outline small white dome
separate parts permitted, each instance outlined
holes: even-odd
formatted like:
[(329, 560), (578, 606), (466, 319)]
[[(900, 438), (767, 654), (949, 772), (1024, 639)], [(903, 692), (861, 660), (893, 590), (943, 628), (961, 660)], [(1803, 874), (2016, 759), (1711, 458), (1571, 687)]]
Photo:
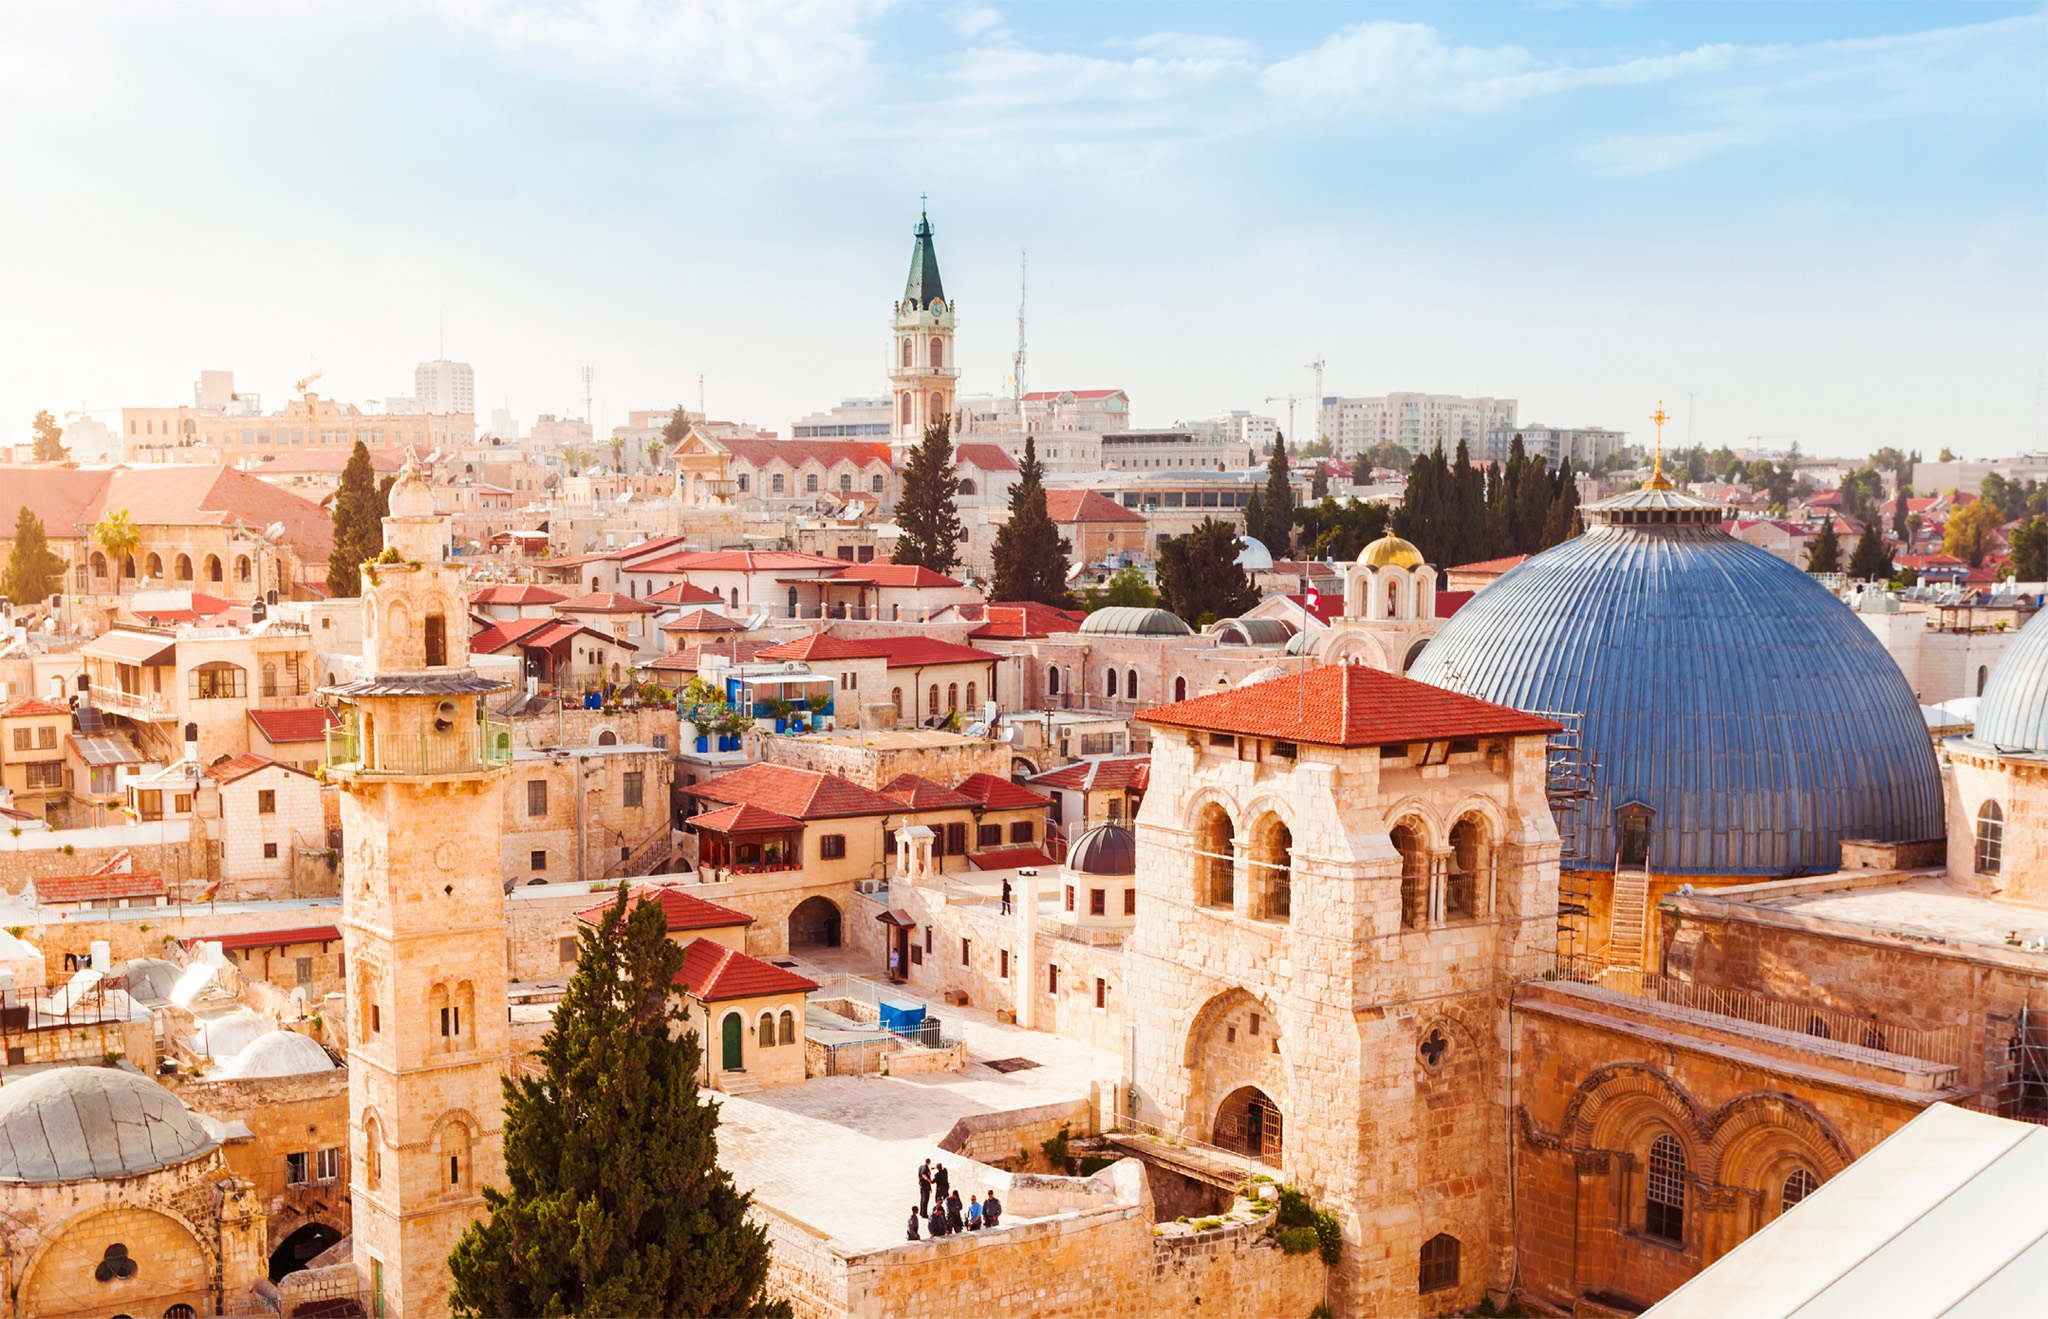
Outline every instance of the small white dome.
[(1287, 676), (1288, 670), (1281, 666), (1275, 665), (1261, 668), (1249, 674), (1238, 682), (1237, 686), (1241, 688)]
[(201, 1029), (186, 1037), (185, 1044), (196, 1054), (223, 1060), (238, 1054), (269, 1030), (269, 1023), (258, 1014), (245, 1008), (235, 1008), (216, 1017), (199, 1019)]
[(311, 1038), (291, 1031), (276, 1030), (261, 1035), (251, 1042), (215, 1075), (221, 1079), (255, 1079), (310, 1074), (335, 1070), (335, 1064), (323, 1048)]
[(1237, 566), (1249, 572), (1268, 571), (1272, 570), (1274, 563), (1271, 553), (1261, 540), (1250, 537), (1243, 537), (1244, 546), (1235, 560)]
[(436, 514), (435, 500), (431, 489), (412, 462), (408, 461), (396, 480), (390, 493), (389, 504), (390, 515), (395, 518), (408, 519), (432, 519)]

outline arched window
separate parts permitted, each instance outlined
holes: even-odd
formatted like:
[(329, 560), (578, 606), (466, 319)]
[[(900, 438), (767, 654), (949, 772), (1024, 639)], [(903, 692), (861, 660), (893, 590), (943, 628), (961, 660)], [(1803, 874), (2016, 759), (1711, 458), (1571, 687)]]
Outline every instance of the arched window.
[(730, 607), (735, 610), (738, 610), (740, 606), (740, 594), (736, 586), (730, 589)]
[(217, 583), (223, 581), (223, 565), (218, 555), (208, 555), (204, 563), (205, 574), (208, 581)]
[(1428, 901), (1427, 858), (1418, 826), (1410, 822), (1402, 822), (1390, 830), (1390, 841), (1401, 857), (1400, 903), (1402, 926), (1408, 928), (1422, 928), (1428, 920)]
[(237, 582), (248, 582), (251, 578), (252, 567), (250, 559), (245, 556), (237, 556), (235, 572)]
[(944, 417), (945, 411), (943, 395), (934, 390), (929, 398), (930, 408), (928, 415), (928, 422), (935, 423), (939, 421)]
[(931, 684), (928, 693), (928, 709), (930, 717), (936, 718), (940, 712), (940, 690), (937, 684)]
[(193, 568), (191, 558), (184, 554), (179, 554), (176, 559), (175, 564), (177, 579), (181, 581), (193, 581)]
[(1445, 915), (1477, 917), (1485, 913), (1491, 857), (1488, 827), (1484, 817), (1475, 813), (1464, 816), (1452, 827), (1450, 838), (1452, 852), (1451, 869), (1445, 894)]
[(1139, 675), (1136, 667), (1127, 671), (1126, 680), (1126, 699), (1137, 700), (1139, 687)]
[(1980, 666), (1977, 671), (1976, 678), (1976, 695), (1981, 697), (1987, 682), (1988, 672), (1988, 666)]
[(958, 482), (957, 493), (962, 496), (972, 496), (977, 494), (977, 485), (972, 479), (963, 479)]
[(430, 988), (428, 996), (428, 1015), (431, 1029), (435, 1031), (432, 1048), (433, 1052), (449, 1052), (454, 1048), (455, 1010), (445, 985), (436, 984)]
[(759, 1044), (762, 1048), (774, 1047), (777, 1039), (775, 1020), (771, 1013), (763, 1012), (759, 1018), (757, 1032)]
[(1174, 700), (1178, 702), (1187, 699), (1187, 685), (1185, 676), (1177, 676), (1174, 681)]
[(104, 555), (99, 552), (94, 552), (90, 560), (92, 576), (100, 578), (107, 576), (108, 563)]
[(1118, 673), (1112, 668), (1105, 671), (1105, 696), (1113, 699), (1118, 696), (1120, 684)]
[(1684, 1243), (1684, 1230), (1686, 1163), (1683, 1149), (1675, 1137), (1664, 1133), (1658, 1136), (1650, 1147), (1645, 1185), (1645, 1230), (1649, 1235), (1676, 1243)]
[(210, 661), (196, 667), (190, 673), (190, 698), (195, 699), (236, 699), (246, 696), (246, 671), (240, 667), (224, 661)]
[(785, 1009), (780, 1013), (780, 1033), (779, 1044), (788, 1045), (796, 1043), (796, 1025), (793, 1011)]
[(1780, 1213), (1787, 1211), (1799, 1203), (1817, 1188), (1818, 1182), (1807, 1168), (1801, 1167), (1796, 1169), (1787, 1177), (1782, 1186)]
[(126, 578), (133, 579), (137, 576), (136, 560), (132, 554), (124, 556), (123, 562), (123, 574)]
[(944, 342), (941, 336), (931, 336), (930, 345), (930, 367), (934, 370), (944, 369)]
[[(899, 399), (900, 424), (907, 426), (911, 423), (912, 402), (910, 394), (906, 392)], [(908, 342), (906, 339), (906, 358)]]
[(598, 736), (597, 744), (601, 746), (617, 745), (617, 735), (614, 730), (604, 729)]
[(160, 556), (155, 553), (151, 553), (147, 556), (146, 563), (147, 575), (152, 578), (162, 579), (164, 573), (163, 562)]
[(1429, 593), (1432, 588), (1431, 584), (1426, 578), (1416, 580), (1412, 616), (1416, 618), (1426, 618), (1431, 614)]
[(952, 712), (958, 710), (958, 683), (948, 683), (947, 688), (947, 711)]
[(1056, 666), (1048, 666), (1046, 671), (1047, 679), (1047, 691), (1049, 695), (1060, 695), (1060, 669)]
[(1400, 617), (1399, 600), (1399, 581), (1389, 581), (1387, 593), (1387, 615), (1390, 619)]
[(374, 1117), (364, 1120), (365, 1169), (365, 1184), (369, 1190), (377, 1190), (381, 1181), (381, 1131)]
[(1234, 826), (1222, 806), (1212, 802), (1201, 809), (1195, 828), (1200, 880), (1197, 900), (1206, 905), (1229, 908), (1234, 904)]
[(771, 493), (782, 494), (785, 490), (785, 479), (783, 473), (774, 473), (771, 477)]
[(1440, 1233), (1424, 1242), (1420, 1250), (1418, 1291), (1424, 1293), (1458, 1286), (1459, 1277), (1460, 1242), (1449, 1234)]
[(891, 703), (894, 714), (900, 719), (903, 714), (903, 689), (899, 687), (894, 687), (891, 693)]
[(1996, 875), (2000, 873), (2002, 862), (2003, 811), (1997, 800), (1986, 800), (1977, 814), (1975, 840), (1975, 873), (1982, 875)]
[[(901, 351), (901, 365), (906, 368), (913, 365), (913, 340), (907, 336), (902, 340)], [(908, 420), (907, 407), (904, 420)]]
[(971, 682), (966, 685), (966, 708), (971, 712), (977, 708), (977, 684)]
[(1291, 830), (1275, 815), (1267, 815), (1254, 825), (1250, 834), (1253, 889), (1253, 914), (1268, 920), (1287, 920), (1291, 914)]

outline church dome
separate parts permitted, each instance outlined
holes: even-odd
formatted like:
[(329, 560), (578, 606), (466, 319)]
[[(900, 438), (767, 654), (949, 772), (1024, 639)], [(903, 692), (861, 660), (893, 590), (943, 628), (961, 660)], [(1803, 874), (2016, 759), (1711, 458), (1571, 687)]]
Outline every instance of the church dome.
[(1124, 606), (1113, 606), (1094, 610), (1081, 624), (1078, 630), (1083, 635), (1187, 636), (1194, 634), (1186, 622), (1170, 612), (1162, 609)]
[(1091, 829), (1080, 835), (1069, 848), (1065, 864), (1068, 870), (1076, 873), (1107, 876), (1126, 876), (1135, 874), (1136, 849), (1135, 838), (1131, 830), (1116, 824), (1104, 824)]
[(42, 1072), (0, 1087), (0, 1182), (51, 1183), (130, 1176), (194, 1159), (214, 1149), (219, 1143), (196, 1114), (171, 1092), (131, 1070), (117, 1067), (69, 1066)]
[(1663, 874), (1782, 875), (1833, 871), (1842, 839), (1923, 840), (1945, 832), (1939, 768), (1913, 693), (1872, 632), (1821, 585), (1785, 561), (1724, 533), (1721, 507), (1670, 489), (1643, 489), (1585, 508), (1588, 532), (1530, 559), (1456, 612), (1407, 671), (1411, 678), (1526, 711), (1581, 714), (1584, 756), (1595, 768), (1579, 841), (1588, 866), (1609, 870), (1618, 856), (1617, 810), (1633, 804), (1651, 810), (1648, 867)]
[(1383, 567), (1414, 568), (1424, 566), (1425, 561), (1419, 550), (1410, 542), (1400, 537), (1389, 534), (1368, 545), (1361, 554), (1358, 563), (1363, 566), (1378, 568)]
[(436, 514), (435, 500), (431, 488), (409, 459), (390, 491), (389, 502), (390, 516), (403, 519), (433, 518)]
[(1970, 739), (1999, 750), (2048, 755), (2048, 609), (2035, 614), (1992, 669), (1978, 705), (1976, 723)]
[(1252, 537), (1243, 537), (1243, 546), (1235, 560), (1236, 566), (1249, 572), (1271, 571), (1274, 566), (1273, 555), (1262, 541)]
[(259, 1036), (235, 1055), (233, 1059), (216, 1074), (220, 1079), (259, 1079), (309, 1074), (335, 1070), (335, 1064), (324, 1049), (309, 1037), (292, 1031), (276, 1030)]

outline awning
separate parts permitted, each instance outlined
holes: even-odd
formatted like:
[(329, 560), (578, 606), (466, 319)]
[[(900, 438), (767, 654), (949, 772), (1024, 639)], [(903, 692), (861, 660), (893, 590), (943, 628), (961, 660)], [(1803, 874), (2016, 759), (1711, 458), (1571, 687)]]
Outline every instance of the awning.
[(886, 924), (898, 927), (915, 929), (918, 923), (907, 911), (899, 908), (885, 910), (875, 918)]
[(175, 662), (175, 642), (171, 638), (148, 633), (116, 630), (90, 642), (81, 648), (81, 653), (90, 658), (105, 659), (125, 664), (143, 666), (168, 666)]

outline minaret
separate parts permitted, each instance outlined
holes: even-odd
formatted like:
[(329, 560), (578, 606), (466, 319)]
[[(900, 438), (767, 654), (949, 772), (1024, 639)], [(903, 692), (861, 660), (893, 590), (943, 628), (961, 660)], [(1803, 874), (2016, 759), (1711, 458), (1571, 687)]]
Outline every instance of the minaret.
[(955, 307), (945, 299), (933, 242), (933, 231), (927, 215), (920, 215), (905, 293), (894, 308), (893, 333), (889, 371), (893, 408), (891, 436), (896, 465), (900, 468), (930, 422), (951, 416), (955, 403), (958, 372), (954, 351)]
[(509, 732), (486, 712), (484, 697), (506, 687), (468, 667), (466, 596), (459, 571), (445, 562), (450, 520), (436, 514), (433, 494), (410, 457), (391, 494), (384, 541), (400, 559), (363, 568), (364, 675), (324, 691), (347, 705), (346, 727), (331, 740), (327, 775), (339, 785), (346, 860), (341, 928), (347, 963), (354, 1265), (371, 1313), (393, 1319), (436, 1319), (449, 1313), (447, 1256), (470, 1223), (484, 1213), (479, 1188), (503, 1179), (501, 1078), (507, 1066), (505, 919), (499, 860), (500, 798), (511, 753)]

